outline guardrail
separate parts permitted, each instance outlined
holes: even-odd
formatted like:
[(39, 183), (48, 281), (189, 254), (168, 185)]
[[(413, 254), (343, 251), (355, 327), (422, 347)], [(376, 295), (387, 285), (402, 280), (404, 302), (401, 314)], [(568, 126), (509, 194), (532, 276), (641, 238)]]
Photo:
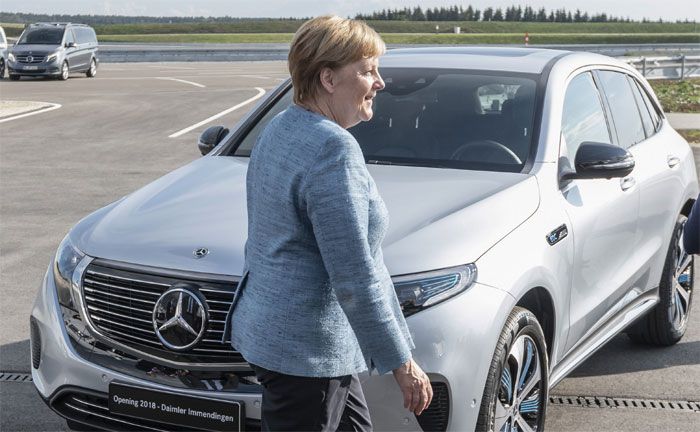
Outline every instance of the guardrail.
[(681, 80), (692, 77), (700, 77), (700, 56), (692, 56), (680, 55), (671, 57), (637, 57), (620, 59), (635, 67), (646, 79), (677, 79)]

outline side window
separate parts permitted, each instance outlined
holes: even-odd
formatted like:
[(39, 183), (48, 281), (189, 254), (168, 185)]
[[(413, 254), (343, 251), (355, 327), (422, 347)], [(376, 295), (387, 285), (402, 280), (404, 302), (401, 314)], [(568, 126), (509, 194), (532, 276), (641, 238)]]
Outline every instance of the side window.
[(641, 118), (630, 86), (625, 74), (611, 71), (599, 71), (603, 89), (610, 107), (620, 147), (628, 148), (646, 138)]
[(89, 41), (92, 43), (97, 43), (97, 39), (95, 31), (91, 28), (88, 29)]
[(650, 113), (647, 106), (644, 101), (640, 92), (640, 90), (635, 83), (635, 80), (631, 77), (627, 77), (633, 92), (636, 103), (640, 112), (645, 133), (647, 137), (652, 136), (655, 132), (655, 127)]
[(606, 143), (611, 143), (610, 134), (598, 91), (590, 73), (586, 72), (577, 76), (570, 82), (566, 91), (563, 112), (561, 129), (566, 142), (569, 158), (573, 160), (580, 144), (587, 141)]
[(68, 29), (65, 30), (65, 42), (66, 44), (70, 42), (76, 42), (72, 31), (69, 27)]
[(633, 80), (638, 88), (648, 110), (651, 116), (654, 126), (654, 130), (658, 129), (661, 119), (658, 109), (655, 103), (653, 102), (644, 88), (640, 83), (635, 80)]

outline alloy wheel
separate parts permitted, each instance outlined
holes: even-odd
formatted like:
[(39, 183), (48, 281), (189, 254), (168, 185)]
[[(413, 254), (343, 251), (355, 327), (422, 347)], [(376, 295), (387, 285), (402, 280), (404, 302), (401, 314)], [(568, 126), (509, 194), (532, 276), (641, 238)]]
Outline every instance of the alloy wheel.
[(69, 75), (69, 67), (67, 62), (64, 62), (61, 69), (61, 79), (63, 80), (67, 80)]
[(692, 297), (694, 281), (694, 257), (686, 252), (683, 246), (682, 235), (679, 235), (674, 256), (675, 256), (672, 286), (673, 290), (669, 312), (669, 317), (676, 328), (682, 328), (687, 323)]
[(542, 368), (539, 360), (540, 356), (535, 342), (529, 335), (520, 335), (510, 349), (502, 373), (496, 400), (496, 406), (494, 430), (501, 432), (529, 432), (536, 431), (542, 414)]

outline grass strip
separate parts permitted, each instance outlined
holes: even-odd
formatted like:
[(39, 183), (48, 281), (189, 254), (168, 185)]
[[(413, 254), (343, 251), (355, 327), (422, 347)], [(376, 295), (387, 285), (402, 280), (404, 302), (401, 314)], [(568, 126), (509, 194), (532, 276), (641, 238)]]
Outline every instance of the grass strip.
[(681, 81), (679, 80), (648, 80), (658, 98), (665, 112), (696, 113), (700, 113), (700, 78), (692, 78)]

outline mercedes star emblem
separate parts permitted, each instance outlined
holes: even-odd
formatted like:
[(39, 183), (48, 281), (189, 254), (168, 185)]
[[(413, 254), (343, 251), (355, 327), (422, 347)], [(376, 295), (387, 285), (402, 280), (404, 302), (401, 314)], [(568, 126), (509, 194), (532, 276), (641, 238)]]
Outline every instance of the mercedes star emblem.
[(31, 55), (27, 57), (27, 62), (30, 63), (33, 61), (33, 57)]
[(206, 248), (202, 247), (202, 248), (195, 249), (193, 252), (194, 257), (197, 259), (203, 258), (204, 257), (209, 254), (209, 250)]
[(162, 295), (157, 301), (154, 308), (152, 317), (153, 325), (156, 335), (164, 346), (175, 351), (182, 351), (190, 349), (202, 339), (206, 330), (208, 321), (208, 309), (205, 301), (194, 288), (186, 284), (172, 287)]

